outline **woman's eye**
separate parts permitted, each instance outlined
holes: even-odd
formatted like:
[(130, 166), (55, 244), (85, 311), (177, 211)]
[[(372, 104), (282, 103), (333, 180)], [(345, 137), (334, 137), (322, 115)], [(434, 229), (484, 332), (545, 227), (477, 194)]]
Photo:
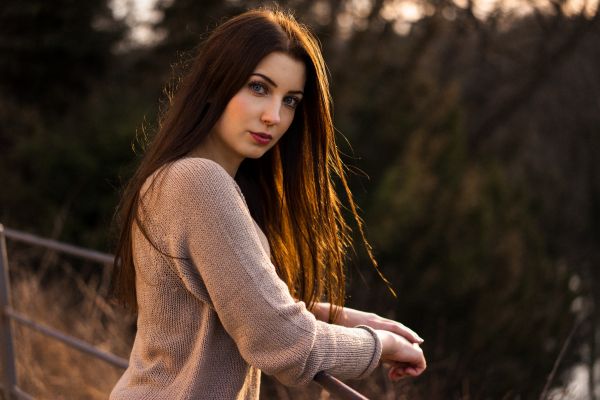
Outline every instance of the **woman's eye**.
[(258, 94), (265, 94), (267, 93), (267, 89), (265, 85), (259, 82), (250, 82), (248, 85), (249, 89)]
[(289, 96), (284, 99), (285, 104), (291, 108), (294, 109), (297, 107), (300, 101), (301, 100), (297, 97), (293, 96)]

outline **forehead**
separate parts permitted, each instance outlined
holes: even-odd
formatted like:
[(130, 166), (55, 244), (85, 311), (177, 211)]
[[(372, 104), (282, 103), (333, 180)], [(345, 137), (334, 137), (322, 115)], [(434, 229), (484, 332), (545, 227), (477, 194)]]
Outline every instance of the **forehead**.
[(263, 58), (254, 69), (254, 73), (260, 73), (265, 75), (272, 79), (278, 87), (285, 91), (303, 90), (306, 74), (304, 63), (295, 59), (284, 53), (278, 52), (273, 52)]

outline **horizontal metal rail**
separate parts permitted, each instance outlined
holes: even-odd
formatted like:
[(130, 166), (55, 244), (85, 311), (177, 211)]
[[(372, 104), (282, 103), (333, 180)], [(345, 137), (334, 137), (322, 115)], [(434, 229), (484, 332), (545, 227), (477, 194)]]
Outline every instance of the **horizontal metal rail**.
[(128, 361), (125, 359), (108, 352), (100, 350), (84, 341), (63, 333), (55, 329), (45, 326), (34, 321), (23, 314), (16, 311), (9, 307), (4, 308), (4, 313), (16, 321), (47, 336), (54, 338), (82, 352), (93, 355), (93, 356), (113, 365), (125, 369), (128, 365)]
[(50, 239), (43, 238), (30, 234), (11, 229), (4, 227), (4, 235), (12, 240), (23, 242), (30, 244), (47, 248), (78, 257), (104, 264), (112, 264), (114, 260), (114, 256), (109, 254), (91, 250), (73, 245), (63, 243)]
[(369, 400), (369, 399), (357, 391), (350, 387), (345, 384), (336, 378), (324, 372), (319, 372), (313, 379), (318, 383), (331, 394), (337, 396), (342, 399), (347, 400)]

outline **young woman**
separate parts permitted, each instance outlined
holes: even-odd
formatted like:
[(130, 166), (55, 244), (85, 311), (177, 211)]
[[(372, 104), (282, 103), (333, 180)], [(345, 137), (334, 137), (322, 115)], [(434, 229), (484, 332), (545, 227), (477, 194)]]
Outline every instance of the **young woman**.
[(365, 244), (370, 254), (335, 145), (326, 68), (315, 37), (291, 16), (281, 11), (252, 10), (224, 22), (204, 41), (161, 121), (159, 130), (127, 188), (120, 207), (122, 228), (117, 250), (116, 291), (121, 300), (138, 312), (137, 331), (128, 368), (111, 393), (111, 399), (258, 399), (261, 370), (288, 385), (308, 384), (320, 370), (341, 378), (360, 378), (369, 374), (382, 360), (391, 363), (390, 379), (419, 375), (426, 367), (418, 335), (400, 323), (344, 307), (344, 259), (351, 240), (334, 187), (334, 177), (341, 184)]

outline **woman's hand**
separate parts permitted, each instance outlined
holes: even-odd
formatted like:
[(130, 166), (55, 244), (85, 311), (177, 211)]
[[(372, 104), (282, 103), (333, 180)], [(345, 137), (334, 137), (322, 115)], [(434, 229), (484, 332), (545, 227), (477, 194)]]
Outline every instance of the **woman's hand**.
[(417, 343), (412, 343), (403, 337), (386, 330), (375, 330), (382, 344), (382, 352), (381, 359), (383, 362), (391, 365), (388, 375), (392, 381), (396, 381), (406, 376), (418, 376), (426, 369), (426, 363), (423, 352)]
[(385, 318), (373, 313), (368, 313), (350, 308), (344, 308), (340, 318), (339, 324), (344, 326), (351, 327), (359, 325), (366, 325), (374, 329), (389, 331), (403, 337), (412, 343), (423, 343), (424, 340), (415, 332), (399, 322)]
[[(348, 327), (354, 327), (358, 325), (366, 325), (374, 329), (382, 343), (382, 354), (381, 359), (384, 364), (389, 366), (388, 376), (393, 381), (397, 381), (403, 377), (420, 375), (426, 369), (426, 362), (422, 350), (419, 345), (424, 341), (414, 331), (400, 323), (375, 314), (344, 307), (334, 323)], [(330, 303), (316, 303), (312, 311), (319, 320), (328, 322)]]
[[(412, 343), (417, 343), (421, 344), (424, 340), (416, 333), (412, 330), (399, 322), (385, 318), (373, 313), (369, 313), (346, 307), (345, 306), (334, 323), (347, 327), (354, 327), (358, 325), (366, 325), (374, 329), (385, 330), (395, 333), (405, 338)], [(319, 320), (327, 322), (329, 315), (329, 303), (316, 303), (312, 311)]]

